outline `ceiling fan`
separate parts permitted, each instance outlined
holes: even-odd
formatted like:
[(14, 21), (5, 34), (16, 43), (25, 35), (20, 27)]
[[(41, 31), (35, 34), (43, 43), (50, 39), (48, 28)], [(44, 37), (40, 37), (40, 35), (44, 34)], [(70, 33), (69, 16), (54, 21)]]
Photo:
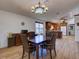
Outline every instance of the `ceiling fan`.
[(67, 25), (67, 21), (66, 17), (62, 17), (61, 16), (60, 21), (61, 26), (63, 26)]

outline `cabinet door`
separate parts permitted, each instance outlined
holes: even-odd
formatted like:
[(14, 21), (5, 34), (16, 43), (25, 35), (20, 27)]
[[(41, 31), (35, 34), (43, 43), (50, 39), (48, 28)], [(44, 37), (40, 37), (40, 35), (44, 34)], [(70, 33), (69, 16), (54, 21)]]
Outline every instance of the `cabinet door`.
[(16, 40), (15, 38), (16, 42), (16, 46), (21, 45), (22, 44), (20, 34), (16, 34)]
[(13, 38), (8, 38), (8, 47), (16, 46), (15, 45), (15, 39)]

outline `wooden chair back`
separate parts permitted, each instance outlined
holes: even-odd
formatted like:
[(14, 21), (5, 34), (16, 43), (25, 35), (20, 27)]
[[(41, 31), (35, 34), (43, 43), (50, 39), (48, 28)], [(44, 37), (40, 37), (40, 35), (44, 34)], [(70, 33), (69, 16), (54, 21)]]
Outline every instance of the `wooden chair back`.
[(25, 34), (21, 34), (21, 38), (23, 46), (23, 48), (27, 53), (29, 51), (29, 47), (28, 36)]

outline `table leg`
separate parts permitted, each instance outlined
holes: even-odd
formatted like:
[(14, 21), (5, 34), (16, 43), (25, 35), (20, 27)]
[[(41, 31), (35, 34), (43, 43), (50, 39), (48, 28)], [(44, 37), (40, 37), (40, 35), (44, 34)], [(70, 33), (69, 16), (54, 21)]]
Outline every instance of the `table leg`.
[(36, 59), (39, 59), (39, 45), (37, 45), (36, 48)]

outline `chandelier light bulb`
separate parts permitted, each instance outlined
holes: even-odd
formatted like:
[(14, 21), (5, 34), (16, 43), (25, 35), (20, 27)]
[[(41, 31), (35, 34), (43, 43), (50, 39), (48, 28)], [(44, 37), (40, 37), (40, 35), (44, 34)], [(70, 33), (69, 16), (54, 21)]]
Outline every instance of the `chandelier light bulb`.
[(48, 11), (48, 7), (44, 8), (47, 10), (45, 11)]
[(34, 5), (33, 7), (32, 5), (32, 9), (35, 9)]

